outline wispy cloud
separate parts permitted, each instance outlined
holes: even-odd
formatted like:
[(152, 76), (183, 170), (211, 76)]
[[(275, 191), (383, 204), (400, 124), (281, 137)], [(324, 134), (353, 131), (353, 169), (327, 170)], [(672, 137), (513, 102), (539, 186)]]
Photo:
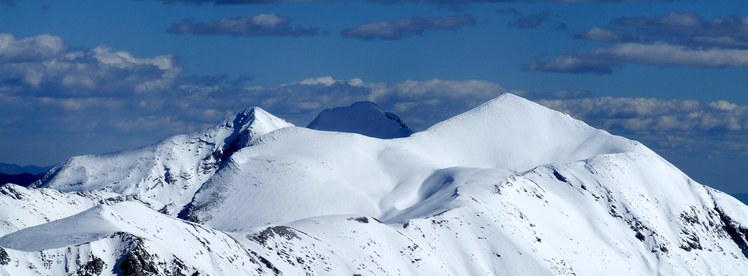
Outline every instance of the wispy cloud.
[(670, 13), (660, 17), (623, 17), (612, 20), (608, 27), (592, 27), (576, 36), (582, 39), (613, 43), (613, 46), (595, 48), (587, 52), (563, 55), (547, 59), (536, 59), (525, 65), (525, 69), (538, 71), (583, 74), (589, 73), (600, 74), (609, 74), (628, 63), (648, 65), (706, 68), (748, 67), (748, 18), (729, 17), (706, 20), (693, 13)]
[(551, 12), (547, 10), (542, 12), (525, 15), (520, 17), (513, 21), (509, 23), (509, 26), (522, 29), (534, 29), (539, 27), (551, 16), (556, 16)]
[[(480, 3), (563, 3), (571, 4), (578, 3), (622, 3), (633, 2), (630, 0), (352, 0), (360, 2), (371, 2), (387, 4), (403, 4), (410, 3), (430, 5), (457, 6), (462, 6)], [(334, 2), (340, 0), (161, 0), (162, 2), (170, 4), (212, 5), (248, 5), (267, 4), (292, 3)], [(672, 2), (678, 0), (642, 0), (642, 2)], [(0, 4), (4, 1), (11, 2), (15, 0), (0, 0)]]
[[(475, 3), (582, 3), (605, 2), (628, 2), (631, 0), (357, 0), (364, 2), (377, 2), (389, 4), (404, 3), (434, 4), (447, 5), (463, 5)], [(162, 0), (163, 2), (173, 4), (177, 3), (182, 4), (192, 4), (201, 5), (205, 4), (216, 5), (239, 5), (244, 4), (248, 5), (259, 4), (282, 3), (324, 2), (331, 2), (336, 0)], [(658, 0), (664, 2), (669, 2), (674, 0)], [(14, 0), (0, 0), (0, 2), (4, 1), (8, 1), (12, 2)]]
[(472, 16), (466, 15), (458, 16), (432, 17), (414, 17), (397, 19), (389, 21), (382, 21), (363, 24), (343, 30), (341, 33), (344, 37), (368, 40), (373, 40), (377, 39), (386, 40), (399, 40), (407, 36), (420, 35), (428, 31), (435, 31), (456, 30), (463, 27), (475, 25), (476, 21)]
[(674, 12), (658, 17), (624, 17), (613, 19), (607, 27), (592, 27), (582, 33), (578, 37), (591, 40), (609, 42), (666, 43), (688, 46), (705, 47), (748, 48), (748, 17), (743, 18), (735, 17), (719, 17), (711, 19), (705, 19), (694, 13), (679, 13)]
[(321, 32), (316, 28), (300, 27), (290, 26), (291, 18), (281, 16), (275, 13), (265, 13), (247, 17), (243, 16), (239, 17), (224, 17), (216, 20), (205, 22), (195, 22), (190, 19), (186, 19), (172, 25), (167, 31), (174, 34), (211, 35), (222, 35), (252, 37), (265, 36), (288, 36), (292, 37), (317, 35)]
[(307, 2), (319, 2), (315, 0), (163, 0), (163, 2), (171, 4), (192, 4), (201, 5), (205, 4), (218, 5), (241, 5), (246, 4), (250, 5), (257, 4), (286, 3)]
[(683, 46), (658, 43), (654, 44), (624, 43), (610, 47), (598, 48), (583, 54), (558, 56), (548, 60), (536, 59), (525, 66), (525, 70), (582, 74), (588, 73), (601, 74), (611, 74), (614, 70), (622, 67), (624, 63), (664, 66), (672, 66), (706, 68), (748, 67), (748, 50), (738, 49), (721, 49), (717, 48), (703, 49), (696, 49)]

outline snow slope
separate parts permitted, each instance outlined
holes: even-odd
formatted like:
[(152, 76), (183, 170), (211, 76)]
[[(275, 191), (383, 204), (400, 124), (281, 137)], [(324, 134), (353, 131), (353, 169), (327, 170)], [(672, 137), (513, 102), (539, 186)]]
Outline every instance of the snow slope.
[(310, 129), (356, 133), (371, 137), (381, 138), (385, 139), (394, 138), (407, 137), (414, 132), (395, 114), (382, 110), (379, 106), (374, 103), (366, 101), (361, 101), (348, 106), (324, 110), (306, 127)]
[[(141, 182), (124, 179), (123, 190), (92, 188), (76, 194), (74, 182), (61, 181), (47, 189), (27, 189), (12, 184), (0, 190), (5, 235), (0, 238), (0, 274), (157, 275), (189, 275), (195, 272), (211, 275), (572, 275), (740, 275), (748, 271), (748, 207), (728, 195), (694, 182), (677, 168), (641, 144), (590, 127), (569, 117), (507, 93), (488, 103), (403, 139), (380, 139), (356, 134), (285, 127), (255, 135), (222, 162), (197, 190), (178, 219), (175, 212), (160, 213), (152, 210), (165, 201), (167, 190), (128, 190)], [(96, 171), (81, 165), (79, 170)]]
[(171, 214), (178, 213), (191, 199), (195, 191), (220, 168), (221, 164), (235, 151), (252, 143), (256, 138), (274, 130), (292, 125), (258, 108), (251, 108), (238, 114), (232, 119), (227, 119), (221, 123), (204, 131), (188, 135), (180, 135), (169, 138), (155, 145), (134, 150), (101, 155), (76, 156), (53, 168), (32, 186), (56, 189), (63, 192), (94, 191), (103, 191), (126, 195), (137, 195), (160, 202), (164, 212)]
[[(514, 171), (527, 170), (542, 164), (576, 161), (601, 154), (623, 152), (651, 152), (640, 144), (597, 130), (569, 117), (510, 94), (506, 94), (475, 109), (436, 125), (425, 131), (404, 139), (384, 140), (349, 134), (310, 131), (304, 128), (287, 128), (267, 135), (259, 139), (255, 145), (241, 150), (232, 156), (230, 164), (204, 185), (196, 195), (188, 214), (193, 220), (226, 230), (241, 230), (269, 224), (283, 224), (307, 217), (343, 214), (362, 214), (387, 219), (423, 201), (434, 188), (431, 179), (438, 178), (439, 170), (457, 166), (481, 168), (498, 168)], [(237, 214), (222, 212), (241, 207), (259, 211)]]
[(101, 273), (108, 274), (114, 272), (126, 275), (133, 275), (139, 272), (145, 275), (190, 275), (199, 271), (213, 275), (242, 275), (262, 273), (264, 266), (254, 252), (248, 251), (230, 236), (198, 225), (188, 223), (163, 215), (135, 202), (124, 202), (111, 205), (102, 204), (75, 215), (45, 224), (28, 228), (0, 238), (0, 243), (15, 264), (5, 264), (6, 273), (13, 275), (27, 274), (32, 267), (42, 274), (63, 275), (67, 273), (87, 271), (93, 275)]
[(53, 189), (29, 189), (13, 184), (8, 184), (0, 187), (0, 236), (20, 230), (29, 227), (34, 226), (56, 220), (76, 214), (95, 205), (95, 201), (77, 194), (63, 193)]

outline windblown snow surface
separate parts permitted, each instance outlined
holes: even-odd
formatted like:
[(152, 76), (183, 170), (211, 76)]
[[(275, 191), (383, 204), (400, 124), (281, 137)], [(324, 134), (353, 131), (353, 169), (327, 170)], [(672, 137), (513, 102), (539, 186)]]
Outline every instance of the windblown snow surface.
[(511, 94), (505, 94), (474, 109), (405, 138), (380, 139), (353, 133), (315, 130), (293, 126), (257, 108), (247, 110), (213, 128), (191, 135), (173, 137), (151, 147), (105, 155), (75, 157), (51, 169), (40, 181), (28, 188), (9, 184), (0, 189), (0, 274), (12, 275), (246, 275), (650, 275), (739, 275), (748, 271), (748, 207), (728, 195), (697, 183), (640, 143), (612, 135)]

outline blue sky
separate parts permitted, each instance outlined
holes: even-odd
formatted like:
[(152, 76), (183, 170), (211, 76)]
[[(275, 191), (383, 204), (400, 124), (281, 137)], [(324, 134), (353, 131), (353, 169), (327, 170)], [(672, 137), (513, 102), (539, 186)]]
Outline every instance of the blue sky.
[(305, 125), (322, 109), (370, 99), (395, 112), (414, 128), (420, 130), (507, 91), (516, 93), (615, 133), (643, 141), (700, 182), (731, 192), (748, 192), (748, 27), (748, 1), (456, 1), (438, 0), (302, 1), (94, 0), (86, 1), (0, 0), (0, 105), (0, 163), (51, 165), (73, 155), (108, 152), (151, 144), (170, 135), (184, 133), (208, 126), (246, 107), (257, 105), (297, 124)]

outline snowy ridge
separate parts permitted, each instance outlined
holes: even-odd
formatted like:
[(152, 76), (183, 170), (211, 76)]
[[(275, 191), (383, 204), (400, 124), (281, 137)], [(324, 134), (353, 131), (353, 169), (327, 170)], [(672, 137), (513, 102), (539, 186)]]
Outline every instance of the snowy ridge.
[[(642, 144), (592, 128), (570, 117), (507, 93), (487, 103), (404, 139), (379, 139), (351, 133), (312, 130), (264, 120), (246, 124), (250, 120), (237, 119), (220, 135), (226, 142), (199, 152), (221, 149), (221, 163), (200, 183), (184, 189), (181, 181), (143, 190), (140, 178), (125, 178), (115, 186), (102, 180), (109, 176), (99, 167), (75, 160), (80, 165), (59, 167), (55, 184), (45, 189), (28, 189), (11, 184), (0, 189), (0, 204), (8, 209), (0, 212), (5, 236), (0, 237), (0, 274), (157, 275), (248, 275), (488, 275), (652, 275), (738, 275), (748, 271), (748, 207), (728, 195), (697, 183)], [(162, 213), (156, 211), (168, 201), (178, 206)], [(134, 162), (126, 153), (117, 156), (127, 165)], [(182, 147), (183, 143), (163, 144), (161, 149)], [(175, 218), (183, 202), (187, 207)], [(201, 158), (188, 157), (191, 165)], [(168, 197), (176, 190), (179, 200)], [(177, 163), (181, 155), (168, 160)]]
[[(46, 273), (60, 275), (75, 271), (97, 271), (88, 275), (116, 272), (129, 276), (138, 273), (168, 275), (189, 275), (198, 271), (209, 271), (213, 274), (237, 275), (258, 273), (263, 271), (263, 265), (254, 253), (246, 250), (235, 240), (226, 234), (197, 225), (191, 224), (163, 215), (135, 202), (124, 202), (111, 205), (99, 205), (73, 216), (23, 230), (0, 238), (0, 244), (9, 249), (10, 258), (20, 255), (17, 273), (24, 274), (27, 267), (37, 267)], [(71, 263), (49, 262), (44, 261), (56, 258), (78, 261), (79, 266), (67, 267)], [(40, 255), (24, 256), (24, 251), (39, 252), (41, 256), (41, 262), (33, 257)]]
[(260, 136), (277, 129), (292, 125), (258, 108), (250, 108), (209, 129), (195, 134), (174, 136), (155, 145), (134, 150), (101, 155), (78, 156), (52, 168), (43, 178), (31, 186), (57, 189), (64, 192), (95, 191), (109, 192), (124, 195), (137, 195), (160, 202), (166, 213), (172, 214), (180, 211), (191, 199), (195, 191), (218, 170), (222, 163), (235, 151), (248, 145)]
[[(441, 123), (425, 131), (404, 139), (386, 140), (327, 132), (315, 132), (302, 128), (289, 128), (264, 136), (253, 146), (237, 152), (231, 159), (232, 165), (223, 170), (205, 184), (196, 195), (189, 214), (193, 220), (226, 230), (241, 230), (269, 224), (283, 224), (307, 217), (343, 214), (363, 214), (384, 219), (401, 216), (400, 212), (425, 200), (431, 192), (427, 186), (443, 184), (430, 181), (441, 169), (453, 167), (498, 168), (514, 171), (527, 170), (542, 164), (567, 162), (585, 159), (601, 154), (630, 151), (652, 153), (640, 144), (597, 130), (569, 117), (510, 94), (506, 94), (475, 109)], [(225, 213), (221, 210), (240, 208), (239, 206), (259, 211), (240, 214)], [(284, 202), (284, 208), (275, 207), (278, 202)]]
[(53, 189), (29, 189), (13, 184), (9, 184), (0, 187), (0, 223), (0, 236), (20, 230), (29, 227), (34, 226), (56, 220), (76, 214), (95, 205), (94, 200), (76, 194), (62, 193)]

